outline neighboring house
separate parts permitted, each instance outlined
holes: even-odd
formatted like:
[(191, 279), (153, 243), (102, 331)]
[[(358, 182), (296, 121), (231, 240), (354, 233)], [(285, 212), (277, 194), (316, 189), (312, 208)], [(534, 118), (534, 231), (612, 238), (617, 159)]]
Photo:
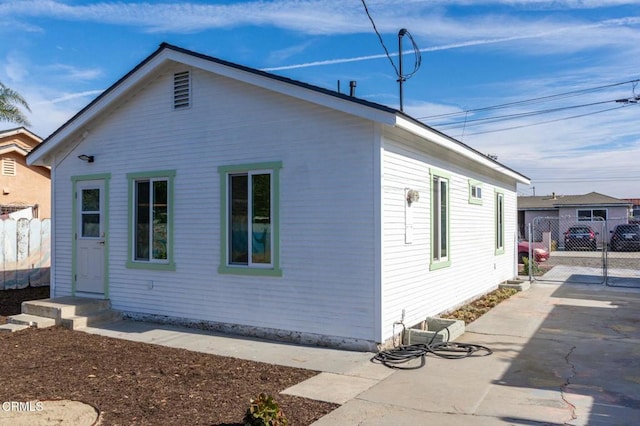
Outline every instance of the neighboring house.
[[(602, 223), (606, 222), (608, 229), (612, 229), (618, 224), (628, 222), (630, 210), (632, 204), (628, 201), (593, 192), (582, 195), (570, 195), (564, 196), (555, 194), (544, 196), (518, 196), (518, 223), (521, 236), (528, 239), (527, 225), (536, 222), (537, 226), (533, 237), (534, 241), (542, 241), (542, 232), (551, 232), (551, 239), (557, 241), (562, 245), (562, 238), (558, 238), (571, 226), (580, 223), (591, 225), (598, 230), (602, 228)], [(607, 243), (610, 236), (606, 233), (598, 239)]]
[(109, 298), (115, 308), (134, 318), (196, 324), (224, 331), (292, 341), (370, 350), (400, 331), (395, 322), (412, 325), (487, 292), (516, 275), (516, 185), (529, 179), (480, 153), (394, 109), (162, 43), (161, 47), (76, 115), (29, 155), (29, 164), (50, 165), (54, 171), (54, 228), (52, 296), (70, 295)]
[(631, 215), (633, 219), (634, 223), (640, 221), (640, 198), (625, 198), (623, 200), (628, 202), (632, 204), (632, 211)]
[(50, 168), (39, 165), (27, 165), (25, 158), (29, 152), (41, 143), (42, 139), (23, 127), (6, 130), (0, 130), (0, 216), (5, 218), (9, 214), (26, 209), (27, 216), (39, 218), (49, 218), (51, 214), (51, 199)]

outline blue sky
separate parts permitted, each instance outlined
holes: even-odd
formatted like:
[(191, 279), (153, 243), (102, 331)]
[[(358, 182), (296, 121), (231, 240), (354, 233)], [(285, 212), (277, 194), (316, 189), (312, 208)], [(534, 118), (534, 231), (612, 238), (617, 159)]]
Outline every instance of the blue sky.
[[(532, 178), (532, 186), (518, 188), (521, 195), (580, 194), (595, 191), (617, 197), (640, 197), (640, 104), (615, 102), (640, 95), (640, 86), (633, 86), (640, 77), (640, 6), (638, 0), (366, 0), (366, 5), (396, 65), (399, 29), (407, 28), (421, 51), (422, 66), (404, 85), (404, 111), (484, 153), (496, 155), (501, 162)], [(348, 91), (349, 80), (357, 80), (356, 96), (397, 108), (399, 104), (397, 77), (367, 17), (361, 0), (324, 0), (148, 2), (120, 1), (0, 0), (0, 81), (23, 94), (31, 106), (31, 130), (44, 138), (156, 49), (164, 41), (205, 54), (335, 90), (340, 82), (343, 93)], [(403, 38), (404, 71), (411, 70), (415, 61), (408, 36)], [(0, 129), (15, 126), (0, 122)]]

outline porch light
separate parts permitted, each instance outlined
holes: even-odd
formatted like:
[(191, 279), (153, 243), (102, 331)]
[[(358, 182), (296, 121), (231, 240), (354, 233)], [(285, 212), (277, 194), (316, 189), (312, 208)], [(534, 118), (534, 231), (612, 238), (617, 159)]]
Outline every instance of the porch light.
[(410, 204), (417, 202), (419, 199), (419, 193), (418, 191), (413, 189), (409, 189), (407, 192), (407, 202)]

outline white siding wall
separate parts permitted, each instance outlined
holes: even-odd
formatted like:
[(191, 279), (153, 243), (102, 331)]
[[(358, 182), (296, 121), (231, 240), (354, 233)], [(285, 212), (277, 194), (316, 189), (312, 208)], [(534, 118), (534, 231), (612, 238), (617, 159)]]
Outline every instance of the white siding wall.
[[(500, 283), (516, 276), (515, 243), (517, 224), (515, 184), (509, 185), (484, 175), (461, 168), (454, 157), (450, 162), (439, 159), (408, 141), (393, 141), (388, 137), (384, 139), (383, 164), (383, 257), (382, 300), (382, 341), (391, 337), (393, 323), (400, 320), (405, 309), (405, 325), (411, 326), (430, 316), (436, 315), (494, 288)], [(431, 220), (430, 171), (432, 167), (450, 174), (450, 252), (451, 266), (442, 269), (430, 271)], [(495, 255), (495, 190), (503, 192), (505, 196), (505, 254)], [(420, 199), (410, 207), (413, 211), (413, 243), (405, 244), (405, 203), (404, 188), (417, 189), (420, 193)], [(482, 205), (469, 204), (468, 178), (482, 183)]]
[[(122, 105), (91, 125), (87, 138), (66, 157), (58, 159), (56, 174), (56, 296), (71, 294), (71, 176), (111, 172), (110, 193), (109, 276), (110, 295), (114, 308), (126, 311), (313, 333), (356, 339), (374, 340), (374, 284), (373, 125), (369, 122), (192, 69), (193, 106), (188, 110), (172, 110), (172, 70), (168, 69)], [(285, 276), (280, 278), (219, 275), (217, 269), (220, 263), (220, 194), (218, 166), (260, 162), (281, 160), (281, 267)], [(175, 168), (175, 272), (127, 269), (127, 173)], [(89, 164), (76, 159), (80, 153), (95, 155), (95, 163)]]

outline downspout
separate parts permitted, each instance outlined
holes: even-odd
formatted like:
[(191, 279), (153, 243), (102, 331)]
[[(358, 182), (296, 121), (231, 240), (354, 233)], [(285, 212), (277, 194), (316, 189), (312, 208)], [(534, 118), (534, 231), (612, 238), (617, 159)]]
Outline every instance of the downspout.
[(383, 237), (383, 225), (384, 221), (383, 214), (383, 207), (384, 199), (382, 195), (382, 176), (384, 176), (382, 131), (381, 125), (373, 123), (373, 130), (372, 156), (373, 166), (372, 187), (373, 215), (373, 231), (374, 235), (373, 270), (373, 325), (374, 341), (378, 343), (384, 343), (383, 334), (383, 326), (382, 322), (384, 317), (383, 308), (384, 308), (383, 297), (384, 254)]
[(57, 211), (56, 207), (55, 186), (56, 178), (55, 180), (56, 169), (54, 160), (54, 165), (51, 169), (50, 178), (50, 217), (50, 257), (50, 298), (55, 297), (56, 282), (55, 279), (56, 275), (55, 270), (55, 256), (52, 255), (56, 252), (56, 233), (54, 223), (54, 217)]

